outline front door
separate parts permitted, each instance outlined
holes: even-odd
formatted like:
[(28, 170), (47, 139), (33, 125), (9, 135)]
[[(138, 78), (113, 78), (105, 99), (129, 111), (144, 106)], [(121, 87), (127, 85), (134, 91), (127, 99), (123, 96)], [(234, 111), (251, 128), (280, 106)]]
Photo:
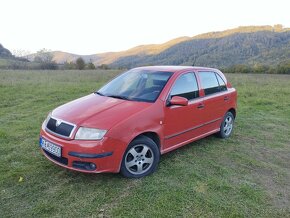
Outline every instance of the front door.
[(201, 125), (203, 113), (204, 108), (203, 101), (199, 96), (199, 90), (195, 74), (191, 72), (186, 72), (188, 73), (181, 74), (176, 80), (171, 89), (169, 97), (170, 98), (174, 96), (180, 96), (188, 99), (189, 102), (187, 106), (169, 105), (165, 107), (164, 112), (164, 143), (163, 152), (167, 152), (183, 145), (187, 142), (201, 134), (199, 126)]

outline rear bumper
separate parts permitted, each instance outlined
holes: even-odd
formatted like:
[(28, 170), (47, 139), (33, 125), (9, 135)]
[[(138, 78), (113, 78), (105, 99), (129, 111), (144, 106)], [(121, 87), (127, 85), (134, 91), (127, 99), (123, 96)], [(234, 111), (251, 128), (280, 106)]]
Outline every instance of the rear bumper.
[(123, 155), (125, 151), (127, 144), (121, 141), (107, 137), (105, 137), (101, 140), (96, 141), (76, 140), (68, 140), (59, 138), (47, 132), (42, 128), (39, 136), (50, 142), (61, 147), (61, 157), (58, 157), (41, 148), (43, 154), (51, 161), (58, 165), (72, 170), (89, 173), (114, 172), (114, 173), (119, 172)]

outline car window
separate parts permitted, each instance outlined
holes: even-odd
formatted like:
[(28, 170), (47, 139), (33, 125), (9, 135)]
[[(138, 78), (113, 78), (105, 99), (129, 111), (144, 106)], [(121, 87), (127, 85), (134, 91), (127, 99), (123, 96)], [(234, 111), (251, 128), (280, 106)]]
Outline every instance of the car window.
[(189, 100), (199, 97), (199, 94), (197, 82), (194, 73), (188, 73), (181, 75), (175, 82), (172, 88), (171, 93), (171, 97), (176, 96), (180, 96), (188, 99)]
[(205, 95), (207, 95), (219, 92), (220, 90), (221, 92), (218, 80), (216, 74), (213, 72), (199, 72), (199, 76), (201, 81), (202, 88), (204, 89)]
[(219, 74), (216, 73), (216, 76), (218, 80), (220, 88), (220, 91), (226, 91), (227, 89), (226, 85), (224, 81)]

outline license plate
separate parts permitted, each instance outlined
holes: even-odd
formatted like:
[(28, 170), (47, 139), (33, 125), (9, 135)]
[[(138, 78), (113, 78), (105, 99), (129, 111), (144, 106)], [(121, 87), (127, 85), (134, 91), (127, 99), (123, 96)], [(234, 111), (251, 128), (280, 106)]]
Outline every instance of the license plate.
[(39, 140), (40, 147), (52, 154), (58, 157), (61, 157), (61, 147), (52, 143), (41, 137), (40, 138), (40, 142)]

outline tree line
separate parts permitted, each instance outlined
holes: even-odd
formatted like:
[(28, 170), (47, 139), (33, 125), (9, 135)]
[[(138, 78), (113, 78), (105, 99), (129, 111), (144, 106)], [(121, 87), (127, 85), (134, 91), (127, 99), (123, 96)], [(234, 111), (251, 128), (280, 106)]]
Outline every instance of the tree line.
[[(88, 70), (101, 69), (105, 70), (110, 69), (127, 69), (132, 67), (125, 66), (121, 68), (113, 64), (109, 65), (103, 64), (99, 66), (95, 66), (91, 59), (87, 64), (81, 56), (74, 61), (67, 61), (62, 64), (57, 64), (53, 59), (52, 53), (48, 50), (42, 49), (35, 54), (34, 57), (30, 58), (22, 56), (23, 57), (15, 57), (10, 53), (5, 50), (5, 55), (7, 56), (2, 55), (1, 57), (2, 63), (4, 59), (7, 63), (4, 65), (0, 65), (0, 69), (17, 69), (38, 70), (42, 70), (46, 69), (51, 70), (56, 70), (60, 69), (67, 70)], [(263, 64), (259, 62), (255, 63), (244, 64), (236, 63), (226, 67), (222, 66), (212, 66), (220, 69), (226, 73), (253, 73), (276, 74), (290, 74), (290, 59), (284, 61), (278, 62), (278, 64)], [(170, 61), (164, 65), (186, 65), (172, 61), (171, 63)], [(139, 66), (151, 65), (155, 65), (154, 63), (146, 62)], [(197, 62), (193, 59), (193, 66)], [(4, 50), (2, 46), (2, 52), (4, 55)], [(206, 66), (211, 66), (209, 65), (203, 65)], [(32, 61), (27, 60), (29, 59), (32, 60)]]
[(260, 64), (250, 65), (240, 64), (234, 65), (230, 67), (222, 68), (220, 69), (225, 73), (248, 73), (267, 74), (289, 74), (290, 76), (290, 60), (286, 61), (284, 61), (276, 65), (266, 65)]
[(82, 57), (77, 58), (75, 61), (71, 61), (69, 62), (67, 61), (62, 64), (58, 64), (53, 60), (53, 56), (51, 52), (45, 49), (41, 49), (43, 50), (38, 51), (35, 56), (33, 61), (40, 64), (41, 69), (48, 69), (52, 70), (57, 69), (74, 70), (72, 69), (79, 70), (93, 70), (97, 68), (100, 69), (109, 69), (109, 66), (104, 64), (101, 65), (96, 67), (92, 61), (90, 60), (87, 64), (85, 61)]
[(95, 64), (90, 60), (87, 64), (83, 58), (80, 57), (73, 61), (67, 62), (69, 61), (64, 62), (64, 64), (60, 65), (60, 69), (71, 70), (82, 70), (86, 69), (87, 70), (102, 69), (107, 70), (111, 68), (108, 65), (104, 64), (98, 65), (100, 66), (95, 66)]
[[(50, 50), (44, 49), (39, 50), (36, 54), (31, 55), (21, 50), (16, 52), (19, 56), (12, 55), (6, 48), (6, 50), (2, 49), (0, 43), (0, 69), (10, 69), (17, 70), (15, 69), (32, 70), (59, 70), (57, 69), (64, 70), (87, 70), (102, 69), (106, 70), (111, 68), (105, 64), (101, 64), (100, 66), (96, 66), (91, 60), (87, 63), (81, 56), (74, 61), (67, 61), (62, 64), (59, 64), (54, 61), (52, 52)], [(4, 52), (6, 52), (4, 57)]]

